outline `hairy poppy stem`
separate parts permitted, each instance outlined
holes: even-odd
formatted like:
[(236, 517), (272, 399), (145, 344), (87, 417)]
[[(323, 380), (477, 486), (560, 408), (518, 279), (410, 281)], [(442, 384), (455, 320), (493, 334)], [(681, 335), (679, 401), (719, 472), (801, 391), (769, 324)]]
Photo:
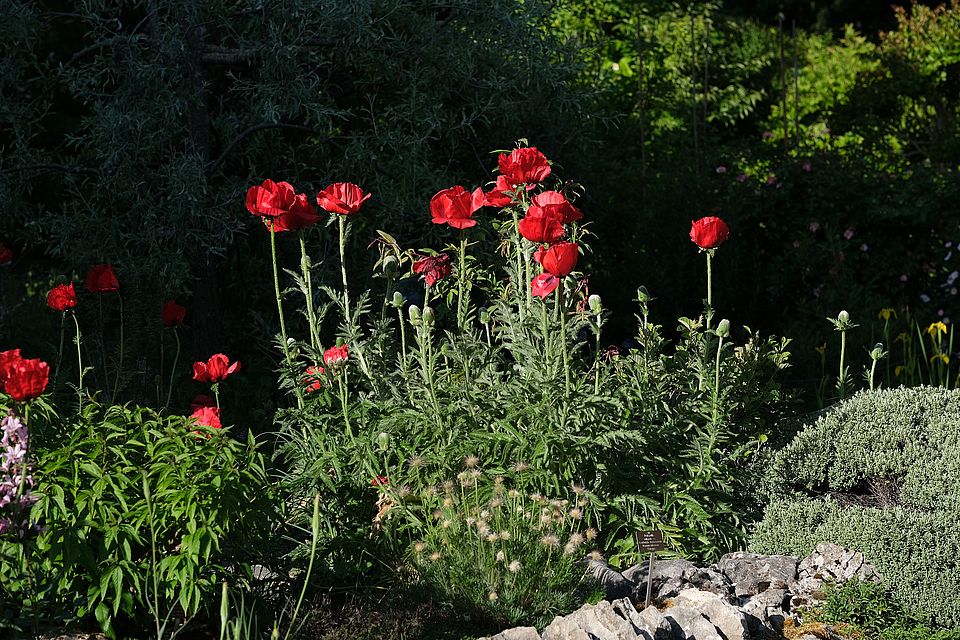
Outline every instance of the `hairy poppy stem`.
[(176, 327), (173, 327), (173, 331), (177, 345), (173, 365), (170, 372), (166, 401), (164, 405), (165, 411), (168, 407), (170, 402), (174, 378), (181, 349), (181, 344)]
[(302, 231), (299, 236), (301, 251), (301, 267), (306, 287), (306, 297), (310, 339), (311, 347), (316, 351), (319, 347), (319, 338), (317, 334), (312, 284), (311, 264), (307, 253), (305, 239)]
[(116, 371), (115, 382), (110, 401), (115, 402), (119, 387), (120, 379), (122, 374), (124, 353), (124, 329), (123, 306), (122, 296), (118, 293), (120, 319), (119, 354)]
[(466, 261), (467, 239), (465, 230), (461, 230), (461, 238), (459, 256), (458, 285), (458, 301), (457, 312), (458, 328), (463, 332), (465, 323), (464, 290), (466, 282)]
[(340, 372), (339, 380), (340, 390), (340, 397), (347, 435), (352, 439), (353, 437), (352, 429), (350, 424), (348, 408), (347, 389), (347, 370), (345, 366)]
[(713, 425), (717, 425), (717, 419), (720, 384), (720, 367), (721, 353), (723, 342), (723, 336), (719, 336), (715, 365), (715, 384), (713, 392), (712, 421)]
[(339, 247), (341, 263), (341, 272), (343, 285), (344, 313), (347, 326), (350, 326), (352, 322), (349, 307), (348, 283), (345, 262), (346, 233), (345, 230), (347, 220), (345, 215), (339, 215)]
[(405, 324), (403, 316), (403, 309), (398, 307), (397, 312), (401, 335), (401, 343), (402, 367), (404, 378), (406, 378), (407, 372), (407, 356), (406, 341)]
[(270, 220), (270, 229), (271, 253), (275, 291), (281, 330), (282, 346), (286, 362), (289, 366), (291, 362), (287, 340), (287, 336), (281, 298), (281, 293), (279, 284), (275, 236), (275, 223), (273, 219)]
[(515, 232), (516, 256), (516, 269), (515, 273), (517, 281), (516, 286), (516, 292), (518, 296), (518, 309), (521, 323), (525, 316), (525, 304), (523, 303), (527, 294), (521, 290), (521, 286), (526, 287), (526, 282), (523, 286), (519, 282), (523, 275), (522, 266), (522, 238), (519, 229), (519, 221), (518, 214), (516, 207), (512, 207), (513, 223), (513, 228)]
[(59, 343), (57, 361), (53, 378), (54, 385), (57, 381), (62, 360), (63, 345), (64, 343), (65, 325), (66, 311), (64, 311), (61, 317), (60, 338)]
[(560, 318), (562, 350), (565, 378), (565, 385), (566, 393), (569, 397), (570, 392), (571, 382), (568, 348), (566, 330), (566, 312), (564, 306), (564, 283), (561, 279), (560, 285), (557, 290), (560, 310)]
[(76, 330), (76, 338), (77, 354), (79, 374), (78, 391), (78, 414), (82, 405), (83, 391), (83, 377), (84, 371), (82, 362), (81, 347), (81, 334), (79, 324), (75, 312), (71, 312), (71, 316), (74, 322)]
[(707, 250), (707, 298), (706, 321), (706, 329), (709, 329), (713, 313), (712, 300), (712, 250)]

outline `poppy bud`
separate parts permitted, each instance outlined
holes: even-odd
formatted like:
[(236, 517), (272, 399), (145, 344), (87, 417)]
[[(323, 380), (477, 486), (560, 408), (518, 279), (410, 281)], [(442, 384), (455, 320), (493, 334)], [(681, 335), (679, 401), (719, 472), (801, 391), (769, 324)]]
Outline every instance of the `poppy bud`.
[(423, 319), (425, 326), (433, 326), (435, 322), (435, 315), (433, 309), (428, 306), (423, 308)]
[(382, 267), (384, 275), (388, 278), (393, 278), (397, 271), (398, 261), (396, 257), (391, 255), (386, 257), (383, 262), (383, 266)]
[(399, 309), (403, 307), (404, 303), (404, 298), (400, 292), (394, 292), (392, 299), (392, 304), (395, 308)]
[(388, 451), (391, 442), (391, 438), (389, 434), (385, 432), (380, 432), (377, 437), (377, 441), (378, 445), (382, 452)]
[(588, 304), (591, 312), (595, 314), (600, 314), (602, 311), (602, 301), (599, 295), (594, 294), (589, 296), (588, 300)]
[(845, 310), (842, 310), (838, 315), (837, 319), (839, 322), (844, 324), (849, 323), (850, 319), (849, 313)]
[(640, 286), (637, 291), (638, 299), (641, 303), (645, 303), (650, 301), (650, 296), (648, 291), (645, 286)]
[(490, 314), (488, 309), (484, 308), (480, 310), (479, 317), (480, 322), (485, 325), (490, 322)]
[(875, 361), (880, 360), (884, 356), (883, 345), (882, 343), (876, 343), (876, 344), (870, 354), (871, 359)]
[(722, 319), (719, 323), (716, 329), (716, 336), (723, 338), (729, 336), (730, 330), (730, 323), (728, 319)]
[(415, 327), (420, 326), (421, 322), (421, 311), (419, 307), (415, 305), (411, 305), (408, 310), (408, 314), (409, 320), (411, 325)]

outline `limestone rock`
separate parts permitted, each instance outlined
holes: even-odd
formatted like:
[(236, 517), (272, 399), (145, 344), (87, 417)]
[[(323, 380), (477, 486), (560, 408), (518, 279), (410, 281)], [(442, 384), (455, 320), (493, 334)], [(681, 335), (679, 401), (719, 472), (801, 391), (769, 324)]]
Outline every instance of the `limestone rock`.
[(534, 627), (518, 627), (506, 630), (494, 636), (487, 638), (482, 638), (479, 640), (541, 640), (541, 636)]
[[(729, 599), (733, 591), (728, 579), (713, 568), (699, 568), (687, 560), (676, 559), (655, 562), (652, 595), (652, 600), (659, 601), (674, 597), (685, 589), (692, 588), (712, 592)], [(627, 580), (635, 583), (634, 599), (640, 601), (646, 598), (648, 562), (635, 565), (622, 573)]]
[(796, 581), (797, 573), (798, 559), (792, 556), (780, 555), (764, 555), (742, 552), (723, 555), (714, 567), (733, 584), (735, 595), (739, 598), (756, 595), (770, 589), (788, 589), (790, 585)]
[(743, 612), (720, 596), (714, 593), (693, 589), (685, 589), (673, 601), (673, 608), (682, 607), (691, 609), (699, 613), (718, 629), (727, 640), (750, 640), (750, 635), (747, 620)]
[(717, 628), (712, 624), (699, 612), (691, 608), (680, 606), (675, 606), (668, 609), (663, 613), (665, 617), (671, 624), (673, 630), (669, 640), (729, 640), (722, 637)]
[(628, 598), (634, 593), (636, 585), (631, 581), (618, 571), (608, 566), (604, 561), (592, 560), (587, 560), (586, 569), (587, 574), (600, 586), (604, 589), (606, 600), (614, 600), (624, 598)]
[(815, 550), (798, 564), (797, 580), (789, 586), (794, 595), (791, 601), (792, 608), (811, 606), (825, 599), (823, 591), (825, 583), (831, 582), (839, 585), (856, 578), (862, 581), (880, 582), (881, 577), (873, 565), (866, 560), (862, 553), (850, 550), (832, 543), (822, 542), (816, 546)]
[(739, 602), (739, 607), (746, 617), (751, 636), (756, 639), (761, 639), (769, 637), (776, 638), (781, 637), (786, 621), (792, 618), (789, 612), (789, 606), (791, 595), (787, 590), (770, 588), (757, 595), (741, 598)]
[(639, 613), (628, 599), (621, 599), (613, 602), (602, 601), (594, 605), (586, 605), (570, 615), (558, 617), (543, 631), (542, 640), (669, 640), (667, 621), (662, 616), (658, 618), (649, 612)]

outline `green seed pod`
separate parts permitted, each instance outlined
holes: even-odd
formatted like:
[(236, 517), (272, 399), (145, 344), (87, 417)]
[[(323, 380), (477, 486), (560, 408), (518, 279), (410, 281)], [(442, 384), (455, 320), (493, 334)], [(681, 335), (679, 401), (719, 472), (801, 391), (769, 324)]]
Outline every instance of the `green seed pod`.
[(421, 325), (421, 311), (419, 307), (415, 305), (411, 305), (408, 310), (408, 315), (411, 326), (417, 327)]
[(396, 274), (399, 262), (395, 256), (390, 255), (383, 259), (382, 268), (384, 275), (388, 278), (393, 278)]
[(645, 286), (640, 286), (637, 293), (639, 301), (643, 303), (648, 302), (651, 298), (648, 291)]
[(588, 300), (588, 304), (591, 312), (595, 314), (599, 314), (603, 311), (601, 296), (594, 294), (589, 296)]
[(730, 332), (730, 323), (728, 319), (722, 319), (717, 326), (716, 331), (716, 335), (722, 338), (729, 336)]
[(435, 315), (433, 309), (430, 307), (424, 307), (423, 312), (423, 321), (426, 326), (433, 326), (435, 322)]
[(392, 306), (398, 309), (402, 308), (404, 304), (404, 298), (400, 292), (394, 292), (392, 299)]

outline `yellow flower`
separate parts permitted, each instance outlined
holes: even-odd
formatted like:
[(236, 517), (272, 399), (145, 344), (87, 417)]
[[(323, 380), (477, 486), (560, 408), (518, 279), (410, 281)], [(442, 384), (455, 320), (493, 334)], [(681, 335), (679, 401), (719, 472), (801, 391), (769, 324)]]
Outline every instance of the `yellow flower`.
[(939, 360), (945, 365), (949, 365), (949, 356), (945, 354), (935, 354), (929, 359), (932, 364), (934, 361)]
[(946, 325), (942, 321), (938, 321), (929, 325), (926, 330), (926, 334), (927, 333), (935, 338), (939, 338), (940, 335), (947, 333), (947, 329)]
[(905, 332), (900, 332), (902, 333), (898, 334), (894, 341), (895, 342), (901, 342), (905, 343), (908, 341), (909, 337), (907, 333)]
[(894, 372), (896, 377), (900, 376), (904, 369), (903, 365), (899, 365), (895, 367)]
[(825, 342), (823, 345), (814, 348), (822, 357), (825, 353), (827, 344)]
[(896, 311), (892, 308), (882, 308), (878, 314), (878, 318), (879, 318), (887, 322), (891, 317), (896, 318), (897, 316)]

